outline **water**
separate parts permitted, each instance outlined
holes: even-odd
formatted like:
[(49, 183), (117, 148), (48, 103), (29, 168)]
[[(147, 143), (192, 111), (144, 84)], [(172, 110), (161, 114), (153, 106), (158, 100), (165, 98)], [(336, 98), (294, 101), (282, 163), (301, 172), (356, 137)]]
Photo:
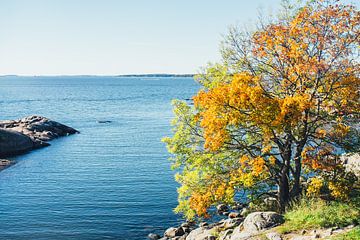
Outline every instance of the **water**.
[[(53, 141), (51, 146), (14, 158), (18, 163), (0, 173), (0, 239), (34, 239), (38, 240), (74, 239), (78, 240), (87, 239), (145, 239), (149, 232), (160, 232), (180, 221), (180, 217), (171, 212), (177, 202), (176, 184), (174, 180), (165, 146), (160, 140), (163, 136), (171, 134), (169, 123), (172, 117), (171, 100), (175, 98), (183, 99), (191, 97), (196, 91), (198, 87), (192, 78), (126, 78), (104, 77), (0, 77), (0, 119), (15, 119), (34, 114), (42, 115), (80, 130), (81, 134), (69, 136)], [(108, 119), (113, 122), (105, 124), (97, 123)]]

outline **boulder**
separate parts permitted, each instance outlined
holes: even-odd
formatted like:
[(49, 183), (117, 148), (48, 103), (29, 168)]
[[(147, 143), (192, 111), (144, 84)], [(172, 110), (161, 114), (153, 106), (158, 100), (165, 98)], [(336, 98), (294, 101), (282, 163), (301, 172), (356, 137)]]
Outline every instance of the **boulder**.
[(205, 227), (209, 225), (207, 222), (202, 222), (198, 225), (201, 227)]
[(255, 213), (251, 213), (247, 216), (242, 224), (235, 228), (231, 238), (231, 240), (243, 240), (248, 239), (255, 235), (256, 235), (261, 231), (269, 228), (274, 227), (284, 222), (284, 220), (283, 216), (275, 212), (253, 212)]
[(230, 212), (228, 216), (230, 218), (239, 218), (241, 216), (239, 212)]
[(359, 179), (360, 177), (360, 154), (358, 153), (349, 153), (341, 156), (341, 159), (345, 166), (346, 171), (351, 172), (353, 172)]
[(149, 234), (148, 235), (148, 239), (153, 240), (157, 240), (161, 238), (158, 234), (151, 233)]
[(192, 231), (190, 233), (186, 238), (186, 240), (216, 240), (216, 237), (213, 235), (214, 229), (210, 229), (202, 227), (198, 227), (200, 228), (195, 229)]
[(228, 206), (224, 204), (220, 204), (216, 206), (216, 207), (218, 214), (222, 214), (224, 212), (228, 212), (229, 210)]
[(164, 236), (166, 237), (173, 238), (177, 236), (181, 236), (185, 234), (185, 233), (182, 227), (177, 228), (173, 227), (172, 227), (170, 228), (169, 228), (165, 231)]
[(257, 232), (261, 230), (276, 226), (284, 222), (284, 220), (283, 216), (275, 212), (255, 212), (250, 214), (245, 218), (243, 226), (244, 227), (244, 231), (251, 232)]

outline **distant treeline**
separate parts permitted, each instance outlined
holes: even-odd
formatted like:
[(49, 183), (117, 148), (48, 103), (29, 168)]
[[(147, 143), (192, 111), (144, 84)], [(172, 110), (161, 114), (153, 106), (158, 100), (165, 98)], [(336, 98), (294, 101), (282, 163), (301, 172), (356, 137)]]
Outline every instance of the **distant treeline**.
[(194, 77), (195, 74), (128, 74), (126, 75), (118, 75), (115, 77)]

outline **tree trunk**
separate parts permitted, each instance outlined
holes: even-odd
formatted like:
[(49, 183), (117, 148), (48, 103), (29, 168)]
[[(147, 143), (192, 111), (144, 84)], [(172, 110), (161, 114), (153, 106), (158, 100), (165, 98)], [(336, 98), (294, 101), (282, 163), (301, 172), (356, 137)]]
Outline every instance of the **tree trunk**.
[(279, 182), (279, 186), (278, 197), (280, 210), (281, 212), (285, 212), (286, 207), (290, 199), (289, 183), (288, 176), (288, 170), (285, 169), (288, 167), (286, 167), (282, 170), (281, 174), (281, 178)]
[(294, 184), (291, 193), (292, 197), (296, 197), (300, 195), (301, 191), (300, 177), (301, 177), (301, 162), (300, 156), (299, 158), (295, 158), (295, 170), (293, 178), (294, 178)]
[(301, 192), (301, 185), (300, 180), (302, 168), (301, 158), (301, 154), (303, 150), (306, 140), (304, 140), (298, 145), (296, 149), (296, 153), (294, 158), (295, 166), (293, 177), (294, 178), (294, 182), (293, 187), (291, 191), (291, 196), (295, 198), (299, 196)]

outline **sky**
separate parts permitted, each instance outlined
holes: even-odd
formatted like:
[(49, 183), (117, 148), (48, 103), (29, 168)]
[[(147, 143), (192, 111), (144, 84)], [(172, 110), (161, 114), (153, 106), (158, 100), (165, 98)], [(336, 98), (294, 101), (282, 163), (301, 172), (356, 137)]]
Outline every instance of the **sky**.
[(280, 5), (281, 0), (0, 0), (0, 75), (14, 74), (19, 75), (92, 75), (140, 74), (153, 73), (195, 73), (209, 62), (215, 62), (220, 59), (219, 50), (219, 45), (229, 26), (234, 25), (245, 26), (255, 24), (260, 10), (266, 14), (276, 13)]

